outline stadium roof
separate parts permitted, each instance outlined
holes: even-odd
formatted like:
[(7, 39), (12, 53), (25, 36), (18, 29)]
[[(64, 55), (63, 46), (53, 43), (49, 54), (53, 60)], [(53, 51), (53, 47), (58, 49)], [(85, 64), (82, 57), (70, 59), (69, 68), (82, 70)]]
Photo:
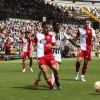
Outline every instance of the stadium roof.
[[(86, 3), (95, 4), (100, 5), (100, 0), (51, 0), (51, 1), (60, 2), (73, 3), (79, 4)], [(49, 1), (50, 1), (50, 0), (49, 0)]]
[(50, 0), (53, 1), (69, 1), (78, 2), (76, 1), (81, 2), (100, 2), (100, 0)]

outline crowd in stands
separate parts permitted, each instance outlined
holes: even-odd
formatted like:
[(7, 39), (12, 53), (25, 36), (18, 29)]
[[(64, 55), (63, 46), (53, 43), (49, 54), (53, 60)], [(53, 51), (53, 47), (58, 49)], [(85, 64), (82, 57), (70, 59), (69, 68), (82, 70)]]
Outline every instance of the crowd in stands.
[[(41, 22), (38, 21), (28, 20), (26, 22), (22, 22), (6, 21), (4, 20), (0, 22), (0, 47), (3, 52), (4, 42), (5, 44), (6, 40), (10, 39), (9, 40), (12, 44), (13, 47), (17, 47), (18, 49), (18, 45), (20, 41), (20, 39), (24, 36), (24, 32), (27, 31), (31, 31), (32, 34), (36, 34), (39, 30), (40, 33), (42, 30), (41, 26)], [(61, 24), (61, 31), (65, 32), (66, 33), (70, 36), (70, 38), (74, 39), (75, 35), (76, 37), (77, 30), (79, 27), (83, 27), (82, 26), (71, 24)], [(70, 43), (69, 41), (65, 40), (63, 42), (64, 47), (65, 46), (70, 46), (74, 48)], [(98, 30), (96, 30), (96, 34), (99, 42), (100, 44), (100, 31)], [(52, 22), (51, 24), (51, 31), (52, 29)]]
[[(76, 20), (81, 20), (84, 18), (78, 19), (80, 18), (76, 19), (72, 16), (71, 17), (69, 13), (85, 13), (81, 11), (79, 7), (69, 6), (66, 5), (64, 6), (56, 4), (51, 3), (53, 4), (51, 4), (47, 2), (45, 2), (41, 0), (1, 0), (0, 3), (1, 7), (0, 5), (0, 9), (7, 11), (8, 15), (11, 16), (15, 16), (17, 17), (22, 16), (28, 18), (32, 18), (36, 17), (36, 13), (37, 12), (41, 12), (39, 14), (40, 17), (41, 15), (41, 14), (49, 18), (47, 19), (50, 20), (58, 20), (60, 22), (65, 22), (70, 23)], [(36, 12), (34, 11), (36, 10)]]
[(100, 18), (100, 8), (90, 7), (85, 7), (86, 10), (87, 8), (87, 10), (98, 18)]
[[(48, 17), (49, 21), (51, 21), (51, 22), (56, 20), (63, 23), (61, 26), (61, 31), (63, 31), (70, 35), (70, 37), (74, 39), (74, 38), (76, 35), (78, 27), (82, 27), (83, 26), (79, 26), (79, 22), (83, 20), (84, 18), (79, 19), (81, 18), (76, 19), (70, 15), (70, 13), (83, 14), (84, 14), (80, 8), (80, 7), (73, 6), (69, 6), (65, 5), (65, 6), (54, 4), (53, 3), (51, 4), (47, 2), (45, 2), (41, 0), (0, 0), (0, 9), (7, 11), (8, 15), (12, 16), (16, 16), (17, 19), (20, 16), (25, 16), (27, 18), (32, 18), (36, 16), (36, 13), (37, 12), (39, 12), (44, 15)], [(33, 35), (37, 33), (37, 31), (42, 31), (41, 24), (41, 22), (39, 21), (28, 20), (24, 22), (20, 21), (16, 21), (2, 20), (4, 21), (0, 21), (0, 47), (3, 52), (4, 43), (5, 43), (8, 38), (12, 44), (12, 46), (16, 45), (20, 42), (20, 38), (23, 37), (25, 31), (31, 31)], [(98, 39), (98, 43), (100, 43), (100, 30), (96, 30), (96, 34)], [(63, 45), (71, 45), (68, 41), (64, 40), (63, 43)], [(51, 31), (52, 29), (52, 24), (51, 26)], [(98, 11), (99, 12), (100, 8)], [(36, 12), (34, 11), (36, 10)], [(42, 15), (38, 15), (40, 16)], [(73, 23), (74, 22), (76, 23)]]
[[(39, 13), (40, 17), (41, 15), (42, 14), (48, 17), (49, 20), (59, 20), (61, 22), (65, 22), (69, 23), (74, 21), (72, 20), (81, 20), (84, 18), (79, 18), (77, 19), (71, 16), (70, 17), (70, 13), (76, 14), (74, 15), (81, 14), (79, 15), (86, 14), (79, 8), (81, 7), (75, 6), (70, 6), (66, 5), (64, 6), (56, 4), (51, 3), (51, 4), (47, 2), (44, 2), (44, 0), (0, 0), (0, 9), (7, 11), (8, 14), (12, 16), (17, 16), (15, 17), (23, 16), (27, 18), (30, 17), (28, 18), (32, 18), (36, 17), (35, 9), (37, 13), (38, 11), (42, 13)], [(100, 18), (100, 8), (90, 7), (85, 7), (88, 11), (92, 13), (99, 18)]]

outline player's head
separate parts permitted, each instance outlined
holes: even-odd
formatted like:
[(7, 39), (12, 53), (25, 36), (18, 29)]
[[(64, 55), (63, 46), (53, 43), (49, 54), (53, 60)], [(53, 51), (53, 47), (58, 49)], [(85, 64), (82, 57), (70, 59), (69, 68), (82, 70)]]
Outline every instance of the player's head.
[(83, 22), (84, 28), (88, 28), (90, 25), (90, 20), (87, 18), (83, 20)]
[(59, 23), (55, 21), (54, 23), (53, 21), (53, 30), (57, 33), (59, 33), (60, 27), (60, 23)]
[(29, 31), (25, 31), (25, 36), (26, 38), (29, 37), (30, 32)]
[(44, 35), (45, 34), (49, 33), (50, 31), (50, 22), (43, 22), (42, 25)]

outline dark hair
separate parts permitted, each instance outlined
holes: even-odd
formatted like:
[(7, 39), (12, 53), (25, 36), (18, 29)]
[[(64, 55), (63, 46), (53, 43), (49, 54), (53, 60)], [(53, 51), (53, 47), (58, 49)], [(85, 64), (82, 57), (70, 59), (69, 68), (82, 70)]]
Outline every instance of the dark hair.
[(90, 21), (90, 19), (88, 18), (86, 18), (82, 21), (85, 22), (86, 21)]
[(27, 33), (31, 33), (29, 31), (25, 31), (25, 35)]
[(53, 27), (58, 24), (60, 24), (56, 21), (54, 22), (53, 23)]
[(42, 28), (45, 24), (49, 24), (50, 26), (50, 22), (46, 22), (48, 21), (42, 23)]

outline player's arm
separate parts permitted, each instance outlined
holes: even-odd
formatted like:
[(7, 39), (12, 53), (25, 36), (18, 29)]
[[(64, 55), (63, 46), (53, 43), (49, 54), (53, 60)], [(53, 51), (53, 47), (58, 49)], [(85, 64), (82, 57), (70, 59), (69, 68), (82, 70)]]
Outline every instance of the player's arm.
[(58, 48), (56, 42), (56, 40), (54, 34), (52, 36), (52, 44), (49, 44), (47, 45), (49, 48), (56, 49)]
[[(76, 39), (74, 40), (69, 37), (66, 33), (64, 33), (64, 36), (66, 39), (75, 46), (77, 47), (81, 47), (80, 46), (76, 44), (76, 41), (77, 41), (77, 36)], [(76, 40), (76, 41), (75, 40)]]
[(94, 42), (94, 46), (97, 46), (98, 45), (96, 36), (93, 36)]
[(47, 45), (49, 48), (56, 49), (58, 48), (56, 44), (56, 42), (51, 43), (53, 44), (49, 44)]
[(22, 44), (20, 44), (19, 47), (19, 52), (21, 55), (22, 51)]
[(32, 53), (34, 52), (35, 48), (35, 43), (32, 42), (32, 45), (31, 45), (29, 57), (32, 57), (33, 59)]
[(98, 44), (95, 32), (95, 30), (92, 30), (92, 36), (94, 40), (94, 46), (97, 46)]
[(72, 39), (69, 38), (68, 40), (75, 46), (77, 47), (81, 47), (77, 44), (76, 43), (73, 39)]
[(34, 52), (37, 41), (37, 38), (35, 34), (33, 41), (32, 39), (31, 44), (31, 45), (29, 57), (32, 57), (32, 53)]
[(20, 55), (22, 53), (23, 41), (23, 40), (20, 41), (19, 50)]
[(57, 45), (56, 46), (52, 46), (52, 49), (57, 49), (58, 48)]

